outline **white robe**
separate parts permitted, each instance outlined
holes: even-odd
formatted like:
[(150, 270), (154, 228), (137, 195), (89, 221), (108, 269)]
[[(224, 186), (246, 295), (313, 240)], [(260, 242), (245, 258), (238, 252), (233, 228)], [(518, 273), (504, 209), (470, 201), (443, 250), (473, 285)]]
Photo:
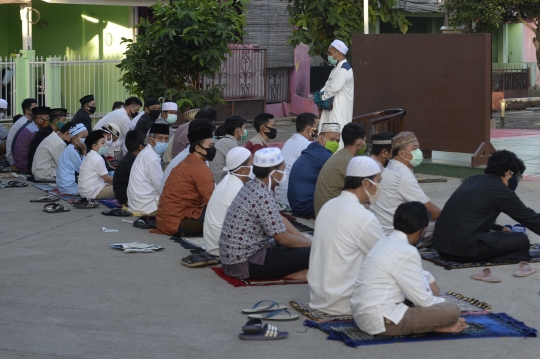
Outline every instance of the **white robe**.
[[(342, 130), (344, 126), (352, 121), (353, 112), (354, 90), (354, 80), (353, 71), (347, 60), (341, 60), (332, 71), (325, 85), (320, 91), (324, 93), (321, 98), (324, 100), (334, 97), (332, 110), (322, 110), (320, 121), (320, 125), (323, 123), (339, 123)], [(339, 149), (343, 148), (343, 141), (340, 141)], [(319, 133), (321, 128), (319, 127)]]

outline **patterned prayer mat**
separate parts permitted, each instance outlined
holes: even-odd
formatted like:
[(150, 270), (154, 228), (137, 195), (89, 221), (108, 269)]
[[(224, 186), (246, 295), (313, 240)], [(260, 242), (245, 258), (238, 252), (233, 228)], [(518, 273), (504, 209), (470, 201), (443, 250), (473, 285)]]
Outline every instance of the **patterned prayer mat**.
[(328, 334), (327, 340), (331, 340), (342, 341), (348, 346), (355, 348), (359, 346), (382, 344), (389, 344), (399, 342), (412, 342), (442, 340), (471, 339), (478, 338), (503, 337), (537, 337), (537, 330), (529, 327), (504, 313), (489, 313), (485, 314), (467, 314), (463, 315), (470, 327), (459, 333), (436, 333), (436, 332), (403, 336), (385, 336), (377, 335), (373, 336), (362, 331), (356, 326), (354, 320), (323, 322), (317, 322), (309, 320), (304, 321), (304, 326), (312, 328), (317, 328)]
[(263, 286), (279, 285), (300, 284), (307, 284), (307, 281), (299, 280), (290, 280), (281, 278), (279, 279), (266, 279), (262, 280), (252, 279), (241, 280), (236, 278), (229, 277), (225, 275), (223, 268), (219, 267), (210, 267), (217, 275), (235, 287)]
[[(506, 265), (513, 264), (517, 264), (520, 262), (518, 261), (500, 263), (496, 262), (483, 262), (461, 263), (456, 262), (439, 257), (438, 253), (432, 249), (420, 249), (419, 252), (422, 258), (427, 261), (434, 263), (436, 265), (444, 267), (447, 270), (465, 268), (492, 266)], [(530, 250), (530, 255), (535, 258), (525, 262), (533, 263), (536, 262), (540, 262), (540, 244), (532, 244)]]
[(196, 249), (200, 249), (205, 250), (204, 241), (202, 237), (174, 237), (174, 236), (170, 238), (170, 239), (177, 243), (178, 243), (184, 248), (190, 250)]
[[(440, 296), (448, 302), (454, 303), (459, 306), (462, 313), (473, 314), (485, 314), (491, 312), (491, 305), (470, 297), (466, 297), (458, 293), (450, 291)], [(309, 305), (309, 301), (291, 301), (290, 304), (293, 308), (309, 319), (317, 322), (332, 321), (342, 321), (353, 320), (352, 315), (348, 316), (338, 315), (330, 315), (322, 311), (310, 308)]]

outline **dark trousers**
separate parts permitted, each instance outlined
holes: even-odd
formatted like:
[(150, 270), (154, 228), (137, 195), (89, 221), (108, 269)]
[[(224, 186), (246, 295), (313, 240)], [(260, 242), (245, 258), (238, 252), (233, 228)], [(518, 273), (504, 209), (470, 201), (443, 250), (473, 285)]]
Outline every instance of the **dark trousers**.
[(300, 248), (286, 248), (281, 246), (278, 246), (267, 249), (264, 264), (260, 265), (249, 263), (249, 278), (256, 279), (277, 279), (309, 268), (310, 247)]
[(205, 214), (206, 207), (202, 213), (200, 217), (196, 219), (190, 218), (185, 218), (181, 220), (179, 227), (177, 236), (182, 237), (192, 237), (201, 236), (203, 233)]
[(494, 240), (487, 243), (481, 240), (478, 240), (478, 248), (477, 255), (473, 257), (467, 256), (462, 256), (447, 254), (439, 252), (440, 257), (461, 263), (478, 262), (484, 262), (488, 261), (493, 262), (517, 262), (530, 259), (529, 252), (530, 246), (530, 242), (526, 234), (517, 232), (494, 232), (492, 233)]

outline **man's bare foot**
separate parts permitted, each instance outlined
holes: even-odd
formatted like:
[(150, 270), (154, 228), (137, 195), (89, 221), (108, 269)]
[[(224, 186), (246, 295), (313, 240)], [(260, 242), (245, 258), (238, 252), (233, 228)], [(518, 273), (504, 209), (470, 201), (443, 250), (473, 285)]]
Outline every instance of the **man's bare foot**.
[(463, 318), (459, 318), (457, 322), (455, 324), (439, 328), (435, 330), (435, 332), (450, 333), (457, 333), (467, 328), (466, 320)]
[(294, 273), (291, 274), (284, 277), (285, 279), (294, 280), (307, 280), (307, 276), (308, 270), (306, 269), (307, 270), (302, 270), (298, 272)]

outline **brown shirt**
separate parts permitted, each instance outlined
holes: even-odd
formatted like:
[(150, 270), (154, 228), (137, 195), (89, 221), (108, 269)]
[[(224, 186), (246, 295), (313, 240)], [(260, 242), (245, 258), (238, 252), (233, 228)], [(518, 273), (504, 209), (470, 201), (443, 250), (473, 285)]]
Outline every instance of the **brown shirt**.
[(316, 216), (324, 204), (331, 199), (339, 196), (343, 189), (346, 175), (346, 171), (348, 164), (353, 157), (351, 153), (345, 147), (336, 153), (326, 161), (320, 172), (317, 180), (314, 198), (314, 208)]
[(199, 218), (207, 205), (215, 187), (215, 185), (211, 171), (204, 161), (200, 159), (194, 154), (189, 154), (177, 167), (172, 170), (165, 184), (159, 201), (157, 219), (157, 230), (153, 230), (152, 233), (158, 233), (174, 235), (178, 232), (178, 228), (181, 220), (185, 218)]

